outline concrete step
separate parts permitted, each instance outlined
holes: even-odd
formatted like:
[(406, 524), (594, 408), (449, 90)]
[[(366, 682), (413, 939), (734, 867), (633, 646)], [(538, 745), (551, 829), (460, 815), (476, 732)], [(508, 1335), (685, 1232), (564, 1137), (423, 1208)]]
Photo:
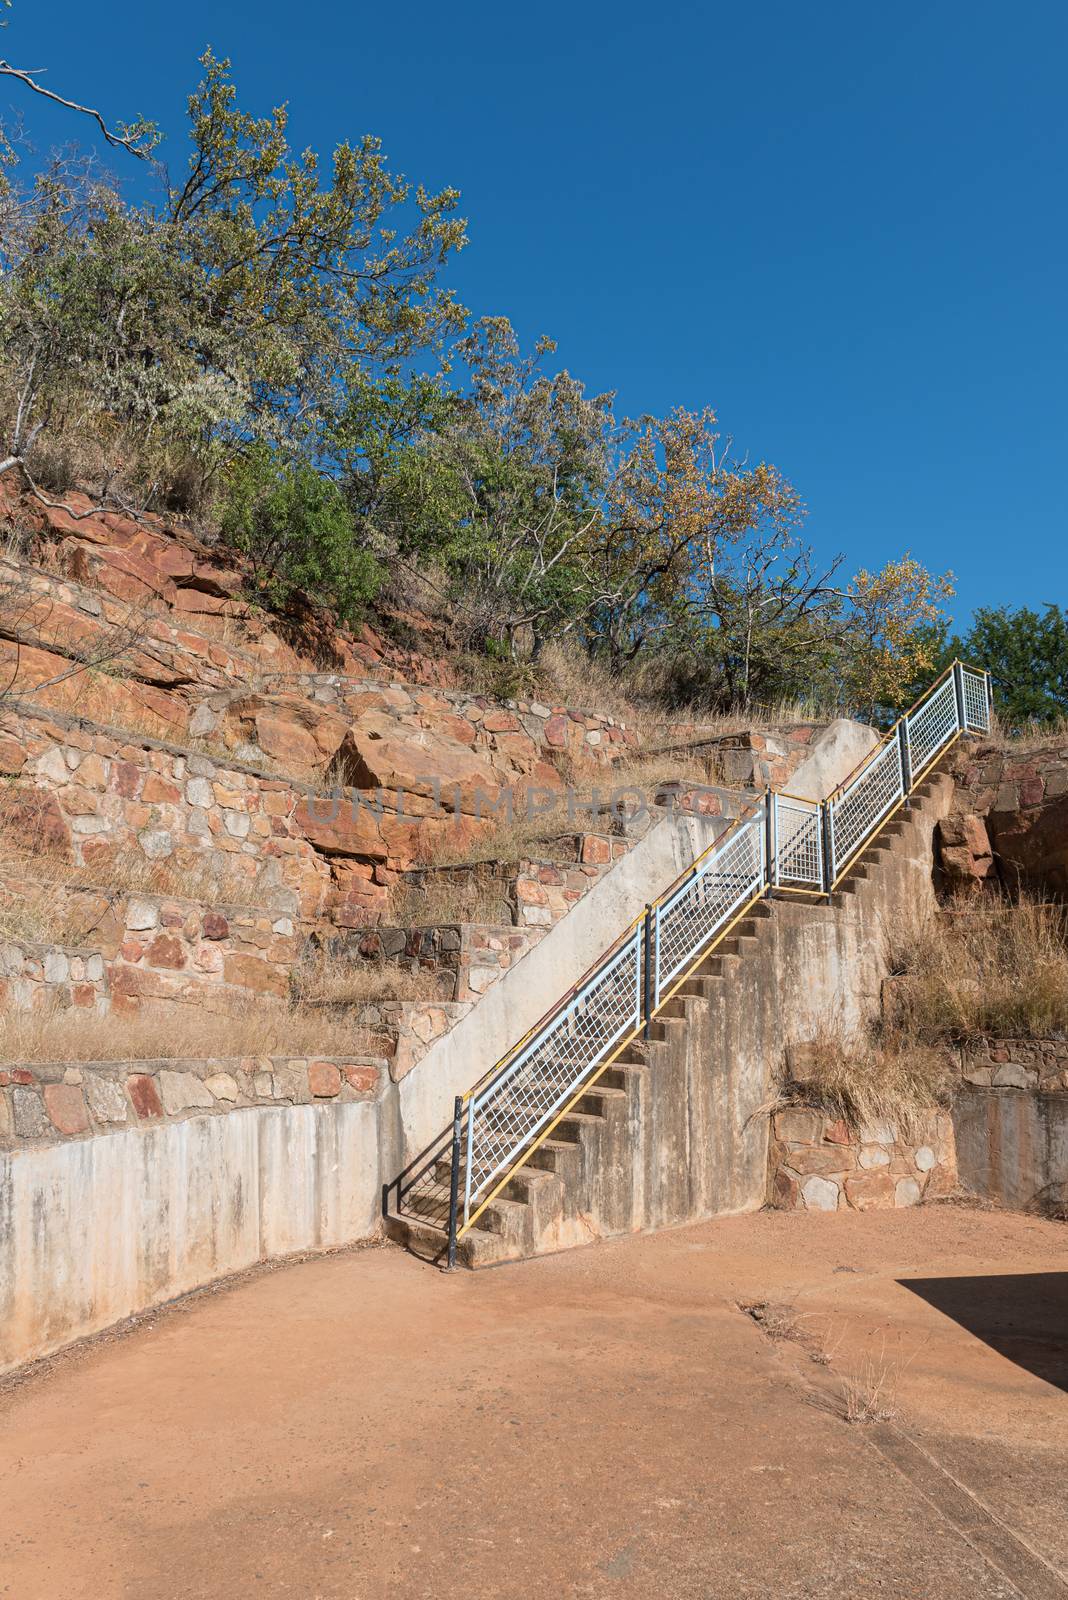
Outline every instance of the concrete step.
[(528, 1160), (529, 1166), (558, 1174), (567, 1182), (578, 1175), (580, 1153), (577, 1141), (553, 1137), (545, 1140), (532, 1153)]
[(617, 1089), (629, 1094), (639, 1087), (648, 1077), (650, 1069), (648, 1063), (643, 1060), (637, 1061), (629, 1061), (618, 1058), (610, 1067), (606, 1069), (598, 1080), (597, 1087)]
[(605, 1087), (600, 1080), (592, 1089), (586, 1091), (578, 1101), (575, 1108), (580, 1114), (602, 1118), (612, 1114), (613, 1110), (626, 1105), (629, 1099), (629, 1092), (626, 1088)]

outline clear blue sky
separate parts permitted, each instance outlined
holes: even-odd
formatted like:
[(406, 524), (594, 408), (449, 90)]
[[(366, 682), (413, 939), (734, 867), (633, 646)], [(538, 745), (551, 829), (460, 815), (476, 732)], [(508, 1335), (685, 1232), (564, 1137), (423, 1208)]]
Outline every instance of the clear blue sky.
[[(179, 170), (184, 103), (204, 44), (233, 57), (242, 103), (255, 111), (288, 99), (294, 143), (322, 148), (373, 130), (397, 167), (433, 186), (459, 186), (472, 240), (450, 277), (473, 311), (508, 313), (524, 336), (551, 332), (565, 364), (595, 388), (616, 388), (625, 412), (713, 404), (740, 449), (778, 464), (809, 505), (808, 535), (822, 554), (845, 550), (849, 566), (876, 565), (905, 549), (959, 577), (958, 622), (978, 603), (1068, 603), (1065, 447), (1068, 442), (1067, 8), (1062, 2), (1003, 6), (976, 0), (880, 7), (853, 4), (639, 5), (624, 1), (367, 5), (355, 0), (189, 0), (181, 6), (117, 0), (17, 0), (0, 48), (16, 64), (47, 68), (51, 88), (96, 102), (112, 118), (143, 111), (169, 129), (172, 170)], [(0, 108), (21, 108), (39, 146), (88, 131), (60, 112), (44, 118), (17, 85), (1, 83)]]

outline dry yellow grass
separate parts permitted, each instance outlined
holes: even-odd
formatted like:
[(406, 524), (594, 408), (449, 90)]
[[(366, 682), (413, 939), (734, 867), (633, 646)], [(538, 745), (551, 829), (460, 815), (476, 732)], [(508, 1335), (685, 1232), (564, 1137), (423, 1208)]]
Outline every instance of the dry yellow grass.
[(390, 895), (390, 920), (400, 927), (432, 927), (460, 923), (472, 923), (493, 926), (510, 926), (515, 921), (504, 883), (499, 878), (430, 872), (421, 884), (399, 883)]
[(827, 1019), (806, 1042), (806, 1061), (803, 1084), (788, 1087), (787, 1095), (809, 1104), (819, 1104), (854, 1127), (884, 1121), (897, 1124), (905, 1136), (932, 1113), (947, 1103), (955, 1077), (954, 1062), (943, 1046), (932, 1044), (902, 1030), (881, 1029), (870, 1033), (845, 1031)]
[(888, 930), (888, 951), (892, 969), (909, 980), (899, 986), (896, 1024), (924, 1040), (1062, 1034), (1068, 1027), (1068, 916), (1063, 906), (1043, 904), (1026, 897), (1016, 901), (984, 899), (957, 902), (945, 912), (919, 921), (906, 920)]
[(385, 961), (339, 956), (320, 949), (309, 957), (293, 973), (294, 1003), (299, 1006), (322, 1008), (367, 1006), (386, 1001), (411, 1001), (436, 999), (452, 987), (451, 975)]
[(7, 1010), (0, 1015), (0, 1061), (30, 1065), (41, 1062), (158, 1059), (164, 1055), (200, 1059), (227, 1057), (373, 1055), (375, 1039), (354, 1015), (303, 1005), (260, 1002), (232, 1014), (210, 1012), (197, 1005), (156, 1007), (144, 1014), (95, 1016), (78, 1009), (23, 1013)]
[(458, 662), (465, 687), (502, 698), (541, 700), (618, 719), (638, 734), (641, 744), (653, 743), (674, 725), (690, 733), (696, 725), (710, 736), (810, 722), (826, 722), (845, 713), (842, 708), (820, 702), (790, 699), (719, 714), (700, 704), (673, 707), (669, 690), (671, 664), (660, 657), (640, 657), (621, 675), (613, 672), (606, 659), (591, 657), (581, 646), (567, 641), (552, 641), (544, 647), (538, 661), (500, 662), (481, 656), (465, 656)]

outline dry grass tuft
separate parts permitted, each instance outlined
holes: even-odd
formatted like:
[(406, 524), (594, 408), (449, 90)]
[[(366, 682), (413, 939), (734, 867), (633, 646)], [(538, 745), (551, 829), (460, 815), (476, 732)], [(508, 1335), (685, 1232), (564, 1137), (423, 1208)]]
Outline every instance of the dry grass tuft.
[(891, 969), (905, 978), (897, 1002), (897, 1025), (924, 1040), (1058, 1035), (1068, 1030), (1068, 912), (1064, 906), (1043, 904), (1026, 897), (1012, 903), (1006, 899), (961, 901), (942, 914), (899, 923), (888, 930), (887, 941)]
[(825, 1021), (806, 1044), (805, 1082), (794, 1091), (807, 1104), (818, 1103), (853, 1127), (885, 1121), (897, 1124), (905, 1136), (918, 1129), (924, 1119), (947, 1103), (955, 1080), (954, 1064), (944, 1047), (921, 1040), (904, 1031), (884, 1029), (877, 1035), (849, 1034)]
[(400, 882), (391, 895), (391, 917), (399, 927), (435, 927), (453, 924), (470, 923), (494, 927), (509, 927), (515, 924), (515, 914), (504, 882), (498, 876), (442, 873), (431, 872), (420, 884)]
[(164, 1051), (168, 1056), (207, 1060), (223, 1057), (303, 1056), (314, 1055), (338, 1056), (375, 1054), (374, 1037), (354, 1019), (307, 1005), (259, 1002), (230, 1013), (209, 1012), (202, 1002), (165, 1008), (157, 1002), (146, 1014), (98, 1016), (79, 1009), (0, 1014), (0, 1060), (9, 1063), (159, 1059)]
[(385, 961), (346, 957), (319, 950), (307, 958), (293, 973), (293, 996), (295, 1005), (320, 1008), (362, 1007), (385, 1001), (411, 1001), (440, 999), (444, 989), (452, 989), (452, 974), (436, 973), (428, 969), (414, 969)]

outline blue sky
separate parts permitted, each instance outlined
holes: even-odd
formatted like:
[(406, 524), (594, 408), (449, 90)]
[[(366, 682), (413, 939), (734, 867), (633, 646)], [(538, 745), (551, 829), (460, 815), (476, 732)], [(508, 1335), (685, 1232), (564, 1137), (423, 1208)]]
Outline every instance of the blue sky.
[[(112, 119), (142, 110), (169, 129), (172, 170), (180, 168), (184, 98), (199, 76), (195, 58), (206, 43), (233, 57), (242, 103), (255, 111), (288, 99), (294, 143), (324, 149), (369, 130), (379, 134), (395, 166), (430, 185), (460, 187), (472, 241), (449, 276), (473, 311), (508, 313), (524, 337), (547, 331), (558, 340), (560, 360), (595, 389), (614, 388), (626, 413), (712, 404), (740, 450), (779, 465), (809, 506), (808, 535), (822, 555), (845, 551), (850, 569), (910, 550), (933, 568), (957, 572), (959, 623), (976, 604), (1068, 602), (1065, 491), (1068, 348), (1068, 117), (1064, 87), (1068, 10), (1063, 4), (938, 3), (891, 8), (840, 4), (658, 5), (549, 0), (527, 7), (484, 3), (373, 5), (325, 0), (226, 0), (146, 7), (143, 0), (16, 0), (2, 50), (15, 64), (47, 68), (51, 88), (99, 104)], [(0, 83), (0, 109), (18, 108), (40, 148), (89, 130), (61, 112), (44, 116), (16, 84)]]

